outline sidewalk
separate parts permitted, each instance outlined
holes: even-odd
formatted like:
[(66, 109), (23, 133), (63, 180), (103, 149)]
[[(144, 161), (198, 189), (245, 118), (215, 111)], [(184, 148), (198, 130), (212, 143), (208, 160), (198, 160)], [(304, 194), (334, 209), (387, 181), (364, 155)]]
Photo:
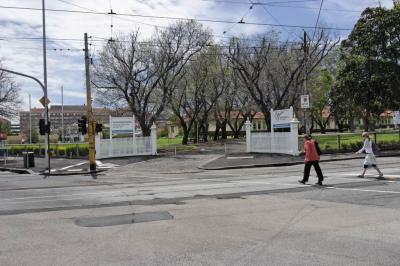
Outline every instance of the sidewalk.
[[(300, 164), (304, 164), (304, 156), (295, 156), (279, 154), (269, 154), (247, 153), (240, 153), (242, 154), (226, 155), (222, 156), (215, 160), (208, 162), (198, 168), (206, 170), (242, 169), (241, 168), (270, 167), (285, 166)], [(356, 159), (360, 159), (364, 158), (365, 154), (345, 153), (340, 153), (336, 154), (325, 154), (321, 155), (321, 162), (339, 161)], [(400, 151), (382, 151), (378, 157), (400, 156)]]

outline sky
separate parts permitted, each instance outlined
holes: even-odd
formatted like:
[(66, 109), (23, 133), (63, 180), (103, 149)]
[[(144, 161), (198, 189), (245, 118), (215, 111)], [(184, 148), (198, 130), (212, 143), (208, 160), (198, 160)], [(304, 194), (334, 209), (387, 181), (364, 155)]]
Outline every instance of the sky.
[[(226, 41), (230, 36), (248, 36), (264, 33), (273, 30), (281, 33), (283, 38), (299, 42), (303, 27), (315, 27), (322, 0), (128, 0), (46, 0), (46, 9), (82, 11), (108, 13), (112, 10), (116, 15), (87, 14), (46, 10), (47, 62), (48, 95), (51, 104), (61, 104), (61, 85), (64, 91), (64, 104), (85, 104), (86, 100), (83, 33), (93, 37), (90, 41), (90, 51), (94, 58), (109, 38), (139, 30), (142, 36), (149, 36), (158, 28), (166, 27), (177, 20), (155, 17), (181, 18), (203, 20), (211, 20), (239, 22), (241, 20), (245, 22), (232, 24), (211, 22), (200, 22), (212, 31), (216, 42)], [(43, 81), (42, 24), (42, 0), (0, 0), (0, 59), (3, 67), (33, 76)], [(362, 11), (367, 7), (382, 6), (392, 8), (392, 0), (323, 0), (319, 21), (320, 26), (340, 29), (331, 32), (344, 39), (348, 35), (359, 17)], [(25, 78), (15, 76), (15, 80), (20, 84), (23, 103), (20, 110), (29, 110), (28, 95), (32, 96), (32, 107), (41, 107), (39, 100), (43, 95), (41, 87), (36, 83)], [(249, 25), (245, 23), (273, 24), (277, 26), (259, 25)], [(40, 10), (20, 9), (21, 7), (38, 9)], [(285, 27), (281, 25), (290, 25), (299, 27)], [(143, 15), (154, 17), (149, 18), (139, 17)], [(269, 3), (262, 5), (256, 3)]]

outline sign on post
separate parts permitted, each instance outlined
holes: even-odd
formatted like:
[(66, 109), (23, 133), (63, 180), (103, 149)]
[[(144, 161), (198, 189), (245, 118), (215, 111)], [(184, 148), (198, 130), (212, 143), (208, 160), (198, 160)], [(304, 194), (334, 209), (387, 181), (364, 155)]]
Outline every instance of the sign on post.
[(111, 139), (112, 135), (123, 134), (132, 134), (134, 137), (135, 131), (135, 118), (133, 117), (111, 117), (110, 115), (110, 137)]
[(309, 95), (301, 95), (301, 108), (305, 109), (310, 108)]
[(293, 118), (293, 109), (291, 106), (289, 109), (275, 110), (271, 110), (271, 127), (273, 131), (273, 129), (284, 128), (290, 128), (290, 123)]
[(42, 105), (44, 107), (50, 103), (50, 101), (47, 97), (46, 99), (43, 95), (43, 97), (39, 99), (39, 101)]

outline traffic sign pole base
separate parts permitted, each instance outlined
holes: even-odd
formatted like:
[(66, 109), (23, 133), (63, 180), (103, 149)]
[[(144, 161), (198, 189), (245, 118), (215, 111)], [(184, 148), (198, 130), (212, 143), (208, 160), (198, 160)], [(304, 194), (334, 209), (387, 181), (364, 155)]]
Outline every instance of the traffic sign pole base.
[(90, 164), (90, 169), (89, 167), (90, 171), (96, 171), (96, 164), (94, 163), (95, 164)]

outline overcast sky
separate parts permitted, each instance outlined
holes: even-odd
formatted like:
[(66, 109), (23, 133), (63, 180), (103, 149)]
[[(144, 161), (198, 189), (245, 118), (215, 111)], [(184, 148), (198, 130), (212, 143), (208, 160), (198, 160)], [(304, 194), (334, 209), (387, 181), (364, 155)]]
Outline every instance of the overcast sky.
[[(104, 12), (109, 13), (111, 8), (116, 14), (127, 14), (229, 21), (238, 21), (262, 23), (281, 25), (314, 26), (316, 22), (321, 0), (223, 0), (83, 0), (46, 0), (46, 8), (51, 9)], [(101, 38), (107, 39), (111, 37), (110, 23), (112, 19), (113, 27), (113, 34), (122, 34), (139, 29), (143, 36), (151, 34), (157, 26), (162, 27), (175, 21), (170, 19), (147, 18), (131, 16), (115, 16), (87, 14), (47, 11), (46, 16), (48, 81), (49, 100), (54, 104), (61, 104), (61, 86), (64, 86), (64, 104), (85, 104), (83, 36), (85, 32), (99, 40)], [(42, 0), (0, 0), (0, 56), (3, 67), (31, 75), (43, 80), (42, 39), (31, 40), (26, 38), (42, 38), (42, 18), (41, 11), (16, 9), (10, 7), (20, 7), (41, 8)], [(380, 1), (368, 0), (324, 0), (319, 23), (324, 26), (345, 29), (351, 29), (364, 8), (378, 6)], [(211, 29), (216, 39), (223, 40), (229, 36), (248, 35), (265, 32), (272, 29), (297, 42), (303, 28), (295, 28), (203, 22), (205, 26)], [(28, 93), (32, 94), (32, 107), (40, 107), (38, 100), (43, 94), (40, 87), (27, 79), (16, 77), (20, 84), (24, 103), (21, 109), (28, 110)], [(99, 51), (105, 42), (93, 40), (91, 48), (92, 53)], [(380, 5), (392, 8), (392, 0), (381, 0)], [(349, 32), (344, 30), (335, 32), (345, 38)], [(257, 5), (257, 3), (271, 3), (267, 5)]]

